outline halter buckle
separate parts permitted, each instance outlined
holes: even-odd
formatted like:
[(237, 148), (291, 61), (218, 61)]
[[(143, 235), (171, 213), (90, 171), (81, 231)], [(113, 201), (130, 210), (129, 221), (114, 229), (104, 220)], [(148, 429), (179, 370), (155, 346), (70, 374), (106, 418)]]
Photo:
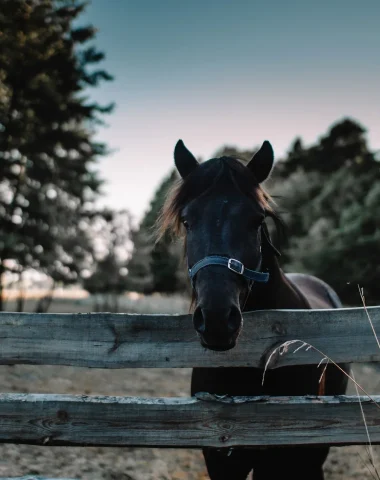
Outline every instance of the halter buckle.
[(228, 261), (228, 268), (234, 272), (240, 275), (243, 275), (244, 270), (244, 266), (243, 263), (238, 260), (231, 258)]

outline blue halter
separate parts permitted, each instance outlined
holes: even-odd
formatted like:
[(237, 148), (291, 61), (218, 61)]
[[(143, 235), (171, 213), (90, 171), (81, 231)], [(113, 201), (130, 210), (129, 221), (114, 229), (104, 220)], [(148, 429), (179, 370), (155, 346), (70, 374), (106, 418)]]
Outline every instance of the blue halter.
[(218, 265), (226, 267), (235, 273), (243, 276), (252, 282), (254, 281), (256, 282), (267, 283), (269, 279), (269, 273), (260, 272), (246, 268), (245, 268), (243, 263), (238, 260), (230, 258), (224, 256), (212, 255), (206, 257), (194, 264), (192, 268), (189, 268), (188, 272), (192, 283), (197, 272), (203, 268), (210, 265)]

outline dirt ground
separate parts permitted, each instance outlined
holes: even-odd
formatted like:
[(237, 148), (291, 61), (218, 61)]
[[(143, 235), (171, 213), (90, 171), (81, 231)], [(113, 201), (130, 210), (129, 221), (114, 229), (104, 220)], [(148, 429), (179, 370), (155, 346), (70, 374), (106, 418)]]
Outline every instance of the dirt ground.
[[(201, 453), (197, 450), (149, 449), (91, 447), (41, 447), (24, 445), (0, 444), (0, 477), (32, 474), (55, 477), (64, 477), (72, 479), (93, 480), (208, 480)], [(134, 369), (112, 370), (89, 369), (55, 366), (0, 366), (0, 392), (53, 393), (108, 395), (167, 396), (189, 396), (190, 369)], [(368, 469), (367, 453), (364, 447), (341, 447), (332, 449), (325, 466), (326, 480), (369, 479), (373, 478)], [(369, 365), (355, 365), (354, 370), (357, 381), (370, 393), (380, 393), (380, 372)], [(374, 447), (376, 464), (380, 470), (380, 447)], [(349, 393), (354, 394), (355, 390), (351, 384)]]

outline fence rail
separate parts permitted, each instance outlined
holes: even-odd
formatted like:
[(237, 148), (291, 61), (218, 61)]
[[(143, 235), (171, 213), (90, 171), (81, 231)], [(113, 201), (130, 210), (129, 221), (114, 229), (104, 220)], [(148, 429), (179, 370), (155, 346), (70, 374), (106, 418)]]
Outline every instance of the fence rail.
[[(0, 313), (0, 364), (37, 364), (64, 365), (107, 368), (146, 367), (219, 367), (227, 365), (231, 367), (262, 367), (274, 347), (288, 340), (299, 339), (313, 345), (338, 362), (380, 362), (380, 352), (363, 307), (327, 310), (269, 310), (244, 313), (244, 329), (236, 348), (227, 352), (210, 352), (200, 346), (189, 315), (138, 315), (97, 313), (85, 314), (52, 314)], [(272, 357), (271, 368), (293, 365), (318, 364), (322, 356), (314, 350), (305, 351), (301, 349), (295, 353)], [(369, 307), (368, 311), (376, 330), (380, 333), (380, 307)]]
[[(66, 395), (18, 394), (0, 394), (0, 442), (46, 445), (106, 446), (183, 447), (199, 448), (205, 446), (215, 447), (309, 445), (337, 445), (364, 444), (368, 442), (360, 407), (361, 402), (370, 434), (372, 443), (380, 443), (380, 409), (366, 397), (341, 396), (337, 397), (226, 397), (219, 399), (206, 393), (194, 398), (95, 397)], [(374, 399), (380, 404), (380, 396)]]
[[(361, 412), (362, 405), (372, 443), (380, 442), (380, 396), (374, 398), (376, 403), (366, 397), (218, 397), (203, 392), (195, 398), (154, 398), (24, 394), (0, 394), (0, 442), (46, 445), (102, 445), (106, 446), (209, 447), (311, 445), (342, 445), (367, 443), (367, 436)], [(380, 353), (364, 308), (327, 310), (271, 310), (245, 313), (243, 333), (237, 347), (228, 352), (210, 352), (200, 346), (189, 315), (65, 314), (0, 313), (0, 364), (68, 365), (104, 368), (149, 367), (262, 367), (271, 358), (269, 368), (320, 363), (321, 354), (311, 349), (294, 351), (300, 344), (294, 345), (283, 355), (271, 355), (276, 346), (286, 341), (298, 339), (314, 346), (338, 362), (367, 362), (380, 361)], [(380, 307), (369, 307), (368, 312), (376, 330), (380, 331)]]

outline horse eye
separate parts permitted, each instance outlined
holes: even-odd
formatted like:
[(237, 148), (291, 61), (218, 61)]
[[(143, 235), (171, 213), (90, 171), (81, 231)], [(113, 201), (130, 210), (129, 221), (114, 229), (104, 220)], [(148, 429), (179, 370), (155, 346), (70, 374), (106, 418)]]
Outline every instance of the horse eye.
[(182, 222), (184, 226), (186, 229), (187, 231), (189, 228), (189, 224), (187, 220), (183, 219), (182, 218)]

